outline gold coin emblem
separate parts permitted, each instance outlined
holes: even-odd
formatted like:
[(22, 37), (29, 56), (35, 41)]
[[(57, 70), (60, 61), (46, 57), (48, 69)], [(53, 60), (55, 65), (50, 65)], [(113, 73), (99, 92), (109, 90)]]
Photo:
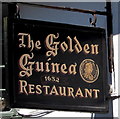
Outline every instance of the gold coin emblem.
[(85, 61), (84, 59), (80, 65), (79, 72), (80, 70), (80, 75), (83, 80), (88, 83), (92, 83), (96, 81), (98, 79), (99, 73), (99, 69), (97, 64), (91, 59), (85, 59)]

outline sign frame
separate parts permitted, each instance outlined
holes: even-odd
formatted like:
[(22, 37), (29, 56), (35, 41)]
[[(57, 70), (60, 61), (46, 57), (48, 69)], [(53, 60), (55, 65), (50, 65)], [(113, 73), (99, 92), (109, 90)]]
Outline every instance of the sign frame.
[[(103, 53), (103, 57), (105, 57), (104, 61), (106, 64), (106, 66), (103, 66), (105, 71), (103, 74), (106, 80), (104, 81), (103, 82), (104, 92), (103, 97), (104, 95), (104, 105), (103, 107), (97, 106), (80, 106), (82, 105), (77, 106), (71, 105), (73, 106), (65, 105), (67, 106), (62, 105), (58, 105), (40, 104), (32, 102), (25, 102), (23, 101), (22, 103), (17, 101), (17, 98), (14, 96), (16, 95), (14, 91), (16, 89), (14, 80), (14, 73), (15, 69), (11, 67), (13, 67), (15, 62), (14, 59), (15, 54), (13, 53), (13, 49), (11, 53), (11, 48), (15, 47), (14, 46), (14, 25), (17, 23), (29, 24), (38, 25), (42, 24), (46, 26), (49, 25), (47, 26), (53, 27), (57, 27), (61, 29), (67, 28), (68, 29), (76, 29), (74, 30), (82, 29), (90, 31), (94, 34), (92, 31), (101, 32), (104, 34), (104, 39), (106, 39), (105, 32), (105, 30), (100, 28), (87, 27), (81, 26), (70, 25), (66, 24), (56, 23), (41, 21), (32, 20), (18, 19), (8, 20), (7, 22), (7, 18), (4, 22), (4, 26), (7, 24), (8, 24), (8, 26), (4, 27), (4, 31), (5, 47), (5, 53), (6, 71), (6, 88), (8, 92), (9, 96), (10, 103), (10, 107), (19, 108), (30, 108), (47, 109), (63, 110), (72, 111), (77, 111), (94, 112), (108, 112), (108, 102), (107, 98), (109, 94), (108, 93), (108, 86), (107, 82), (108, 76), (108, 67), (107, 50), (107, 46), (108, 45), (104, 46), (105, 51), (104, 52), (106, 53)], [(105, 44), (108, 41), (104, 41)]]

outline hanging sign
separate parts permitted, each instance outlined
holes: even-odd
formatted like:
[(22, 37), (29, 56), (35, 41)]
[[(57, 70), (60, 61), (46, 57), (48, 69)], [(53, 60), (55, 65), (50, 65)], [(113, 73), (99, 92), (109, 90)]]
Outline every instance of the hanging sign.
[(67, 110), (81, 111), (96, 112), (104, 112), (108, 110), (107, 101), (106, 97), (108, 93), (107, 90), (107, 49), (105, 35), (105, 30), (100, 28), (96, 28), (79, 26), (69, 25), (57, 23), (53, 23), (40, 21), (25, 20), (19, 19), (21, 20), (15, 20), (13, 21), (9, 31), (8, 56), (8, 64), (9, 66), (8, 71), (10, 75), (9, 79), (10, 88), (9, 86), (11, 107), (34, 108), (44, 109)]

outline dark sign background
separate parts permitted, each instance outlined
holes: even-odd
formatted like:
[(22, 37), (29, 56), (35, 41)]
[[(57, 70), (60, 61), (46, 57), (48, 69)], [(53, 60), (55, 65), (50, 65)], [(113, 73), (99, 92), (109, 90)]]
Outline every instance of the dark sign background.
[[(100, 28), (95, 28), (79, 26), (70, 25), (54, 23), (39, 21), (25, 20), (19, 19), (21, 20), (15, 20), (9, 23), (8, 30), (8, 66), (7, 64), (8, 70), (7, 69), (9, 78), (7, 80), (9, 86), (10, 106), (13, 107), (32, 108), (47, 109), (70, 110), (82, 111), (97, 112), (104, 112), (108, 111), (107, 98), (108, 93), (107, 86), (107, 77), (108, 79), (107, 72), (107, 48), (105, 34), (105, 30)], [(18, 61), (19, 61), (21, 55), (26, 54), (30, 54), (30, 50), (27, 48), (20, 48), (18, 47), (20, 43), (18, 33), (28, 33), (31, 35), (31, 39), (35, 41), (40, 40), (42, 49), (38, 50), (35, 50), (35, 48), (32, 52), (34, 53), (34, 57), (31, 61), (47, 62), (48, 57), (46, 55), (47, 50), (45, 46), (45, 41), (46, 37), (50, 34), (55, 34), (59, 33), (59, 37), (56, 41), (56, 42), (60, 41), (60, 43), (64, 42), (64, 40), (67, 44), (67, 38), (69, 35), (72, 39), (76, 36), (82, 47), (85, 44), (91, 45), (92, 44), (98, 44), (99, 46), (99, 54), (95, 55), (88, 53), (90, 54), (85, 54), (83, 51), (78, 54), (74, 52), (70, 53), (67, 51), (63, 53), (59, 48), (58, 53), (55, 57), (51, 57), (51, 59), (48, 63), (56, 63), (65, 64), (68, 66), (75, 63), (78, 65), (76, 69), (78, 74), (74, 75), (58, 73), (37, 72), (33, 71), (33, 75), (29, 77), (24, 77), (20, 78), (19, 73), (21, 70), (18, 65)], [(56, 86), (57, 91), (59, 87), (71, 87), (76, 91), (80, 86), (81, 90), (88, 89), (99, 89), (100, 91), (99, 96), (97, 99), (93, 98), (85, 98), (75, 97), (75, 98), (67, 96), (46, 95), (42, 94), (41, 95), (33, 94), (27, 95), (23, 93), (19, 94), (19, 80), (23, 80), (27, 81), (28, 84), (41, 85), (41, 86), (45, 85), (53, 87), (54, 84)], [(99, 74), (98, 78), (95, 82), (91, 83), (88, 83), (83, 80), (80, 75), (79, 70), (79, 66), (84, 59), (91, 59), (98, 65), (99, 69)], [(45, 81), (44, 78), (45, 76), (56, 77), (60, 78), (59, 79), (59, 84), (58, 82), (50, 81)], [(75, 44), (73, 40), (73, 42), (73, 47)]]

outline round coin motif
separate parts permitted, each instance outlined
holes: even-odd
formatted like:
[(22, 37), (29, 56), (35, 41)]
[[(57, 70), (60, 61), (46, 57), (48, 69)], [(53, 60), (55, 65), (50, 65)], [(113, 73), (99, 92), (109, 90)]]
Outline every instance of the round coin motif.
[(85, 61), (84, 59), (80, 65), (79, 72), (80, 70), (80, 75), (83, 80), (88, 83), (92, 83), (96, 81), (98, 79), (99, 73), (99, 69), (97, 64), (91, 59), (85, 59)]

